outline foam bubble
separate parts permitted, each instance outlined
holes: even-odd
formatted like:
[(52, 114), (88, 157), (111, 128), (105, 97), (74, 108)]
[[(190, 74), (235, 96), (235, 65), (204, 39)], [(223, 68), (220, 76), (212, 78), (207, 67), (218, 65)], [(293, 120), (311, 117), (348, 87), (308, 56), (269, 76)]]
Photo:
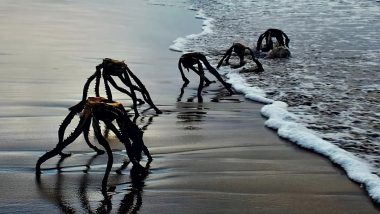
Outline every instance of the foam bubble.
[(226, 74), (228, 78), (227, 82), (231, 84), (236, 91), (241, 93), (245, 95), (246, 98), (265, 104), (274, 102), (272, 100), (265, 97), (265, 92), (261, 89), (257, 87), (249, 86), (249, 85), (245, 80), (245, 79), (238, 74), (239, 73), (230, 72)]
[(169, 49), (173, 51), (180, 52), (182, 52), (184, 49), (186, 45), (187, 41), (187, 39), (182, 37), (180, 37), (176, 39), (173, 42), (173, 44), (169, 46)]
[[(180, 37), (174, 40), (172, 45), (169, 46), (169, 49), (173, 51), (182, 52), (184, 52), (187, 44), (189, 40), (194, 39), (198, 37), (202, 36), (206, 34), (210, 34), (213, 33), (212, 26), (213, 28), (213, 23), (214, 19), (207, 17), (204, 13), (202, 9), (201, 9), (196, 13), (195, 18), (204, 20), (203, 21), (202, 26), (202, 32), (197, 34), (191, 34), (184, 37)], [(192, 6), (190, 9), (191, 10), (195, 10)]]
[(190, 10), (197, 11), (197, 10), (194, 5), (190, 5), (188, 8), (188, 10)]

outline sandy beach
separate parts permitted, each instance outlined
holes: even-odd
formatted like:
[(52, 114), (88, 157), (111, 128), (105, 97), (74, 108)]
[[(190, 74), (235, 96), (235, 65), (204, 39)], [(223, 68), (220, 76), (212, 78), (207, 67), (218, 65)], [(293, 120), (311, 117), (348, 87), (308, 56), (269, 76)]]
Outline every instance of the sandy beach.
[[(380, 211), (359, 185), (349, 180), (343, 171), (324, 158), (281, 139), (271, 130), (264, 126), (264, 119), (259, 112), (262, 105), (246, 100), (240, 95), (227, 96), (218, 82), (204, 89), (203, 103), (198, 103), (196, 97), (198, 78), (193, 74), (189, 74), (190, 83), (179, 100), (182, 82), (177, 66), (181, 53), (170, 51), (169, 47), (175, 38), (201, 31), (201, 21), (194, 19), (195, 12), (181, 7), (167, 5), (151, 4), (147, 1), (117, 1), (112, 4), (98, 2), (67, 2), (21, 1), (15, 2), (0, 0), (5, 9), (0, 11), (0, 47), (0, 93), (2, 97), (0, 108), (0, 181), (0, 213), (136, 213), (374, 213)], [(67, 108), (80, 100), (84, 81), (95, 71), (95, 67), (105, 57), (124, 60), (145, 84), (157, 106), (162, 110), (164, 114), (156, 115), (153, 110), (144, 111), (146, 105), (140, 106), (140, 112), (144, 112), (137, 122), (144, 130), (144, 139), (154, 158), (149, 168), (149, 174), (143, 178), (130, 177), (130, 166), (119, 174), (115, 172), (126, 157), (123, 147), (111, 133), (108, 137), (115, 156), (114, 166), (109, 179), (109, 186), (114, 189), (106, 197), (100, 193), (101, 182), (107, 161), (106, 155), (97, 156), (87, 147), (82, 136), (65, 150), (74, 154), (61, 163), (62, 173), (56, 170), (59, 158), (53, 158), (43, 165), (43, 173), (40, 180), (36, 180), (34, 167), (38, 158), (57, 143), (57, 130), (67, 113)], [(131, 102), (126, 96), (116, 93), (115, 99), (128, 106)]]

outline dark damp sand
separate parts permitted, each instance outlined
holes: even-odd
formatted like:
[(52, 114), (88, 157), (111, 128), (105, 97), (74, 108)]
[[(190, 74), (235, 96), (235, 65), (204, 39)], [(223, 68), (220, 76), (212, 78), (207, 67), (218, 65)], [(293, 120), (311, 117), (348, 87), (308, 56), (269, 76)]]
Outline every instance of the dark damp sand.
[[(259, 112), (262, 105), (250, 102), (237, 95), (212, 103), (211, 98), (224, 94), (217, 83), (205, 89), (203, 104), (197, 103), (195, 97), (198, 78), (190, 74), (191, 83), (184, 91), (182, 102), (176, 102), (181, 90), (181, 79), (176, 67), (180, 53), (167, 51), (174, 38), (199, 31), (201, 22), (194, 20), (194, 13), (178, 7), (153, 5), (134, 0), (129, 2), (117, 1), (112, 5), (99, 2), (83, 3), (33, 1), (3, 2), (5, 10), (1, 10), (0, 28), (3, 36), (0, 40), (2, 49), (0, 68), (1, 119), (0, 128), (0, 213), (49, 213), (72, 212), (84, 213), (109, 210), (114, 213), (138, 210), (142, 213), (377, 213), (377, 209), (358, 184), (351, 182), (341, 170), (333, 166), (327, 159), (306, 151), (278, 138), (272, 131), (263, 126), (264, 121)], [(93, 152), (88, 149), (81, 136), (68, 150), (73, 152), (73, 156), (62, 162), (63, 172), (59, 174), (55, 169), (59, 158), (54, 158), (43, 165), (44, 171), (39, 184), (34, 175), (34, 165), (39, 156), (57, 143), (57, 128), (67, 113), (67, 108), (79, 100), (83, 83), (103, 57), (126, 59), (130, 66), (146, 84), (154, 100), (165, 113), (156, 117), (152, 111), (145, 112), (138, 122), (145, 130), (144, 140), (155, 158), (150, 167), (150, 174), (144, 179), (130, 179), (129, 168), (120, 175), (113, 172), (108, 183), (116, 189), (110, 193), (109, 200), (105, 200), (99, 190), (106, 162), (106, 155), (95, 157)], [(125, 156), (113, 135), (109, 135), (115, 158), (114, 171), (120, 166)], [(126, 105), (131, 102), (119, 94), (115, 97)], [(84, 173), (86, 164), (92, 166), (88, 173)]]

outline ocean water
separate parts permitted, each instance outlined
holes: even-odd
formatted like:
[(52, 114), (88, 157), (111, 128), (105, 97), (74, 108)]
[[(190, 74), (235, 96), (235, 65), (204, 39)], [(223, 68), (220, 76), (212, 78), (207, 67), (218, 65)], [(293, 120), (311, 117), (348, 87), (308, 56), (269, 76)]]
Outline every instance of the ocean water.
[[(197, 12), (196, 18), (203, 20), (202, 31), (175, 39), (169, 49), (186, 52), (197, 51), (204, 52), (214, 66), (233, 42), (239, 42), (253, 48), (260, 34), (269, 28), (280, 28), (290, 37), (290, 49), (292, 57), (288, 59), (260, 59), (265, 71), (261, 73), (249, 72), (255, 64), (247, 63), (243, 68), (235, 69), (225, 66), (218, 71), (224, 74), (237, 91), (244, 94), (249, 99), (267, 104), (262, 108), (262, 114), (268, 118), (265, 125), (278, 131), (279, 135), (301, 146), (315, 151), (324, 155), (343, 168), (351, 179), (363, 184), (373, 199), (380, 202), (380, 39), (380, 1), (370, 0), (360, 1), (348, 0), (334, 1), (322, 0), (290, 1), (286, 0), (264, 1), (240, 0), (190, 0), (179, 3)], [(159, 1), (165, 5), (176, 1)]]

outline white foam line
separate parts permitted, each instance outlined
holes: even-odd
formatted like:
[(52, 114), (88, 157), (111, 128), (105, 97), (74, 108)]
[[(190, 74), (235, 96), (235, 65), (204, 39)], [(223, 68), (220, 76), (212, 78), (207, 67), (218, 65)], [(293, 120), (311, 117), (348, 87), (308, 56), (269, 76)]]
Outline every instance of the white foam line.
[(245, 81), (246, 80), (237, 73), (231, 72), (230, 72), (226, 74), (226, 75), (228, 79), (227, 82), (231, 84), (235, 90), (236, 91), (245, 95), (246, 98), (256, 101), (261, 103), (268, 104), (273, 102), (273, 100), (265, 97), (265, 92), (261, 89), (257, 87), (249, 86), (249, 84)]
[[(228, 79), (227, 82), (232, 84), (233, 88), (238, 92), (244, 94), (246, 98), (262, 103), (266, 104), (261, 110), (261, 114), (269, 119), (264, 123), (268, 127), (277, 130), (278, 135), (300, 146), (314, 151), (329, 158), (334, 163), (342, 167), (345, 171), (350, 179), (359, 183), (364, 184), (369, 195), (376, 202), (380, 203), (380, 177), (372, 173), (374, 170), (365, 160), (361, 159), (329, 142), (322, 139), (316, 135), (310, 130), (298, 123), (297, 122), (297, 116), (287, 111), (287, 103), (272, 100), (265, 97), (265, 92), (261, 89), (250, 85), (237, 73), (225, 70), (224, 71)], [(205, 20), (203, 22), (202, 32), (198, 34), (192, 34), (185, 37), (180, 37), (175, 40), (173, 45), (170, 46), (170, 50), (183, 52), (188, 41), (208, 33), (212, 33), (213, 22), (214, 20), (205, 16), (202, 10), (199, 10), (196, 16), (196, 18)], [(195, 10), (192, 6), (191, 10)]]
[[(173, 41), (173, 44), (169, 46), (169, 49), (173, 51), (180, 52), (184, 52), (186, 46), (189, 40), (197, 38), (206, 34), (210, 34), (214, 32), (212, 30), (213, 24), (211, 23), (215, 20), (214, 19), (207, 17), (204, 13), (202, 9), (200, 9), (201, 10), (198, 10), (196, 16), (195, 14), (195, 18), (204, 20), (203, 21), (202, 28), (202, 32), (197, 34), (191, 34), (184, 37), (179, 37)], [(191, 10), (195, 10), (192, 6), (190, 9)]]
[(326, 141), (317, 136), (308, 129), (292, 120), (292, 114), (287, 111), (287, 103), (276, 101), (271, 104), (265, 105), (261, 110), (262, 115), (263, 115), (269, 119), (264, 123), (268, 127), (277, 130), (278, 135), (291, 141), (302, 147), (312, 150), (329, 158), (333, 162), (341, 166), (346, 172), (349, 178), (359, 183), (365, 184), (367, 190), (371, 198), (373, 198), (376, 202), (380, 202), (380, 178), (376, 175), (372, 173), (372, 167), (363, 160), (329, 142)]
[(268, 127), (277, 131), (278, 135), (300, 146), (314, 151), (329, 158), (334, 163), (342, 167), (345, 171), (350, 179), (359, 183), (364, 184), (369, 195), (376, 202), (380, 203), (380, 177), (372, 173), (374, 171), (371, 165), (364, 160), (359, 158), (331, 143), (320, 138), (309, 129), (297, 123), (298, 117), (287, 110), (288, 105), (284, 102), (276, 101), (266, 98), (263, 90), (257, 87), (250, 86), (238, 73), (231, 71), (225, 74), (228, 78), (227, 82), (231, 83), (233, 87), (236, 91), (244, 94), (246, 98), (262, 103), (266, 104), (261, 110), (262, 115), (268, 118), (265, 124)]

